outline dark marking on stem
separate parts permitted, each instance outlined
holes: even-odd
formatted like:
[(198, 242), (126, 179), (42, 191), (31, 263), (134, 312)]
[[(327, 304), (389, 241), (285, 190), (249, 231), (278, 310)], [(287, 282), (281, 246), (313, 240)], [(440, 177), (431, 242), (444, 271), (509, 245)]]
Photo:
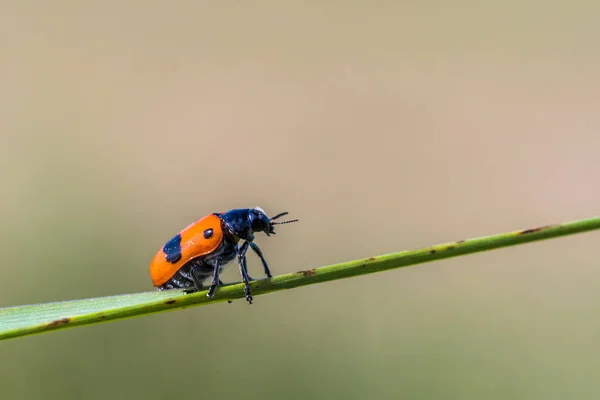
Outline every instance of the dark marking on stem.
[(57, 320), (55, 320), (47, 324), (48, 327), (56, 327), (64, 325), (70, 322), (70, 318), (61, 318)]
[(164, 305), (165, 304), (168, 305), (176, 303), (176, 300), (172, 299), (170, 300), (165, 301)]
[(548, 226), (544, 226), (536, 228), (523, 230), (517, 233), (517, 235), (522, 235), (539, 232), (539, 231), (552, 227), (551, 225), (546, 225)]
[(297, 273), (304, 275), (302, 276), (307, 277), (314, 276), (316, 274), (316, 270), (314, 269), (309, 270), (300, 271)]
[(435, 254), (436, 252), (436, 250), (434, 249), (432, 249), (428, 252), (431, 254)]
[(454, 245), (450, 245), (446, 247), (445, 250), (450, 251), (448, 250), (452, 250), (456, 247)]
[(460, 240), (455, 243), (457, 244), (461, 244), (465, 242), (465, 240)]
[(376, 257), (371, 257), (367, 260), (370, 261), (376, 261)]
[(234, 301), (231, 300), (227, 300), (228, 304), (230, 304)]

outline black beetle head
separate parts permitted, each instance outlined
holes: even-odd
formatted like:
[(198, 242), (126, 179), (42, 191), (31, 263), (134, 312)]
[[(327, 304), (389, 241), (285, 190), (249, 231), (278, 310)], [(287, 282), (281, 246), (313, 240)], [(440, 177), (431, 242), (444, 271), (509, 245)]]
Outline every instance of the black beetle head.
[(271, 218), (267, 217), (266, 213), (260, 207), (256, 207), (249, 210), (249, 221), (253, 232), (263, 232), (270, 236), (270, 234), (275, 234), (274, 229), (274, 225), (290, 223), (298, 221), (298, 220), (292, 220), (276, 222), (273, 221), (283, 216), (288, 214), (288, 212), (284, 212), (277, 215)]

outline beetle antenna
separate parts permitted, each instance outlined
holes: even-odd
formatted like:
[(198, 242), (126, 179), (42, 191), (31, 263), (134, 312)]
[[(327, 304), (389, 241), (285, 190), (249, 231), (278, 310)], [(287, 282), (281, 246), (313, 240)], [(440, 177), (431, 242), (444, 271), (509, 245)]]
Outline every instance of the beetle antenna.
[(271, 222), (272, 225), (286, 224), (296, 222), (298, 221), (298, 219), (294, 219), (294, 220), (283, 221), (279, 222)]
[(288, 214), (288, 212), (283, 212), (279, 214), (278, 214), (271, 218), (269, 219), (272, 221), (281, 217)]
[(271, 218), (270, 217), (270, 221), (271, 225), (277, 225), (290, 223), (299, 221), (297, 220), (299, 219), (284, 221), (276, 222), (272, 222), (275, 220), (283, 216), (288, 214), (288, 212), (283, 212), (279, 214), (278, 214)]

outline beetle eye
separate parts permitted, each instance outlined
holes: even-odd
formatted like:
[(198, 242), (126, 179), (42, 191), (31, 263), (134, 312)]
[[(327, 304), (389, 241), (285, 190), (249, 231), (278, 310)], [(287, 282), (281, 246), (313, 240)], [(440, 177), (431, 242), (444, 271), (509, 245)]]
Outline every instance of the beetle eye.
[(267, 224), (266, 224), (264, 219), (259, 217), (258, 218), (254, 218), (251, 222), (251, 227), (254, 232), (262, 232), (266, 230), (267, 228)]
[(213, 229), (209, 229), (211, 228), (207, 229), (203, 232), (203, 234), (205, 239), (209, 239), (210, 238), (213, 236)]

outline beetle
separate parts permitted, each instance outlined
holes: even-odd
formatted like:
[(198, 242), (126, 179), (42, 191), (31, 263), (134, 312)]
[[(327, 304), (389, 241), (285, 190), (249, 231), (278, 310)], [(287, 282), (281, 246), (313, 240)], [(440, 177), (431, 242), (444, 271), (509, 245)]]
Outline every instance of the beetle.
[(249, 286), (250, 278), (247, 271), (246, 254), (248, 247), (252, 249), (260, 259), (267, 277), (272, 277), (269, 267), (259, 247), (254, 242), (254, 233), (263, 232), (268, 236), (275, 234), (274, 225), (291, 223), (299, 220), (274, 221), (288, 213), (284, 212), (269, 218), (261, 207), (250, 208), (233, 209), (224, 213), (212, 213), (187, 226), (165, 244), (156, 254), (150, 263), (150, 276), (155, 287), (161, 290), (180, 288), (186, 293), (196, 292), (204, 288), (203, 281), (213, 277), (207, 295), (211, 299), (217, 287), (223, 284), (219, 277), (221, 271), (228, 263), (237, 257), (240, 272), (244, 286), (246, 300), (252, 305), (252, 297)]

